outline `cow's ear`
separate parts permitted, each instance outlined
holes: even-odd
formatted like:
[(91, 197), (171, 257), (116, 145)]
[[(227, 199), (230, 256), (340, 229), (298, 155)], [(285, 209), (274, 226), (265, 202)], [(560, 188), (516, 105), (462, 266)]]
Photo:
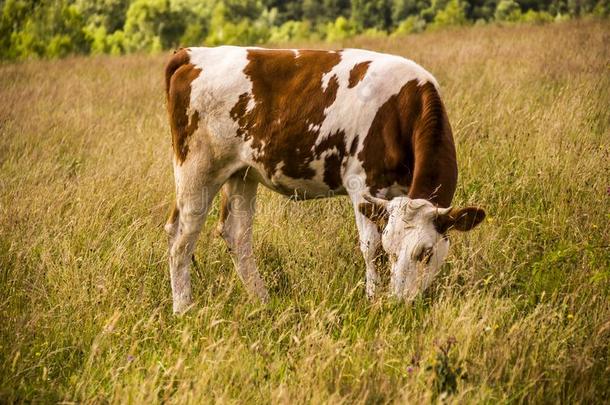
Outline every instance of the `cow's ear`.
[(434, 220), (435, 229), (440, 233), (444, 233), (449, 230), (454, 229), (465, 232), (472, 229), (482, 222), (485, 217), (485, 211), (481, 208), (470, 206), (471, 207), (457, 208), (452, 208), (446, 212), (439, 214)]
[(389, 215), (385, 205), (378, 204), (373, 202), (363, 202), (358, 205), (359, 211), (368, 218), (374, 223), (375, 223), (380, 232), (386, 227), (388, 221)]

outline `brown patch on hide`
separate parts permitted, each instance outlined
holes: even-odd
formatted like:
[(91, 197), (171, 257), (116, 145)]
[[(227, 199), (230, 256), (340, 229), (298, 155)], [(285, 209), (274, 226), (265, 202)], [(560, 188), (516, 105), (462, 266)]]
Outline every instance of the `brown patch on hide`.
[[(324, 181), (331, 190), (341, 186), (341, 164), (346, 153), (344, 134), (340, 132), (331, 134), (317, 145), (319, 129), (325, 118), (324, 110), (334, 103), (339, 85), (337, 76), (333, 75), (324, 89), (322, 85), (322, 79), (340, 60), (340, 52), (303, 50), (296, 56), (292, 50), (267, 50), (249, 49), (248, 54), (249, 63), (243, 71), (253, 84), (252, 93), (242, 93), (230, 112), (231, 117), (239, 125), (237, 135), (247, 141), (252, 139), (252, 148), (257, 152), (257, 161), (261, 163), (270, 179), (280, 166), (284, 175), (296, 179), (312, 179), (316, 173), (310, 166), (311, 162), (318, 159), (325, 152), (329, 153), (324, 159)], [(248, 103), (255, 106), (248, 111)]]
[(353, 139), (350, 147), (349, 154), (353, 157), (356, 153), (358, 145), (359, 140), (359, 136), (357, 134)]
[(370, 65), (371, 61), (364, 61), (366, 62), (361, 62), (357, 64), (352, 68), (350, 72), (349, 79), (348, 88), (352, 88), (356, 86), (359, 82), (363, 80)]
[(415, 80), (404, 85), (399, 93), (389, 98), (379, 109), (363, 142), (363, 150), (358, 154), (366, 173), (366, 183), (372, 195), (381, 189), (396, 184), (409, 187), (409, 197), (426, 199), (442, 207), (449, 206), (453, 197), (457, 180), (457, 169), (454, 144), (451, 129), (444, 108), (434, 84), (427, 82), (420, 86)]

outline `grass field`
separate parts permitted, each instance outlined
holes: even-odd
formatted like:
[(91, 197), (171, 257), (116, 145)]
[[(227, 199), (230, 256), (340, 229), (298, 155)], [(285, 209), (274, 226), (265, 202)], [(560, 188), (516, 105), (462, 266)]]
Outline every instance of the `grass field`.
[(81, 58), (0, 65), (0, 401), (176, 403), (224, 402), (269, 403), (415, 403), (435, 401), (481, 403), (546, 402), (608, 403), (610, 395), (610, 22), (582, 21), (539, 26), (479, 27), (421, 34), (398, 39), (356, 39), (344, 45), (402, 54), (422, 64), (439, 79), (457, 142), (460, 177), (455, 205), (474, 203), (485, 206), (489, 218), (472, 233), (454, 235), (448, 263), (429, 291), (409, 306), (383, 298), (369, 303), (364, 294), (364, 264), (357, 246), (357, 231), (347, 198), (294, 203), (262, 188), (255, 230), (255, 248), (260, 269), (273, 295), (267, 306), (250, 300), (236, 275), (223, 242), (214, 236), (217, 206), (207, 222), (196, 251), (198, 265), (193, 274), (195, 308), (184, 317), (173, 317), (163, 224), (173, 197), (170, 135), (165, 112), (162, 75), (167, 55)]

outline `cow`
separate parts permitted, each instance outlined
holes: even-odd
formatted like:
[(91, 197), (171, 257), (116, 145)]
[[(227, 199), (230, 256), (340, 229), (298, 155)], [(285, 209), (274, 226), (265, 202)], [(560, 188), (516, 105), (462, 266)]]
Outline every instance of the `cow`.
[(169, 261), (174, 314), (184, 313), (192, 303), (189, 267), (197, 239), (215, 196), (220, 190), (221, 198), (218, 231), (227, 244), (238, 274), (249, 292), (265, 303), (270, 296), (257, 269), (253, 253), (252, 232), (258, 183), (276, 192), (298, 200), (347, 195), (352, 203), (366, 269), (366, 296), (373, 298), (379, 283), (375, 260), (380, 252), (387, 254), (391, 267), (390, 294), (408, 301), (427, 288), (447, 256), (449, 245), (448, 230), (469, 231), (485, 218), (484, 210), (475, 206), (451, 208), (458, 175), (453, 135), (435, 78), (415, 62), (401, 57), (359, 49), (343, 49), (338, 51), (221, 46), (182, 48), (170, 58), (165, 71), (167, 105), (172, 138), (176, 201), (165, 226), (169, 239)]

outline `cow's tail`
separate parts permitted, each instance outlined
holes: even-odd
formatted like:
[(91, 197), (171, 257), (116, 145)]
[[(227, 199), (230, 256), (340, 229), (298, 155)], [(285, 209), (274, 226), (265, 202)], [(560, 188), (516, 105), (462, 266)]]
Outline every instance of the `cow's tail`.
[(170, 126), (172, 133), (172, 143), (176, 158), (179, 163), (184, 162), (188, 153), (188, 138), (197, 130), (199, 123), (199, 111), (191, 108), (191, 84), (199, 75), (202, 70), (191, 63), (189, 53), (187, 49), (181, 49), (175, 53), (169, 61), (166, 67), (165, 74), (167, 105)]
[[(186, 49), (182, 48), (177, 50), (169, 60), (165, 68), (165, 89), (167, 108), (169, 115), (170, 126), (172, 131), (172, 144), (175, 149), (176, 127), (175, 118), (176, 108), (174, 104), (170, 99), (170, 90), (172, 78), (173, 76), (179, 68), (189, 63), (190, 59)], [(175, 200), (172, 204), (169, 215), (164, 228), (168, 235), (169, 239), (169, 248), (171, 248), (178, 232), (179, 222), (179, 215), (180, 213)]]
[(179, 50), (175, 51), (173, 55), (168, 62), (165, 68), (165, 85), (166, 97), (169, 101), (171, 79), (174, 74), (180, 67), (189, 63), (190, 62), (190, 58), (186, 49), (181, 47)]

